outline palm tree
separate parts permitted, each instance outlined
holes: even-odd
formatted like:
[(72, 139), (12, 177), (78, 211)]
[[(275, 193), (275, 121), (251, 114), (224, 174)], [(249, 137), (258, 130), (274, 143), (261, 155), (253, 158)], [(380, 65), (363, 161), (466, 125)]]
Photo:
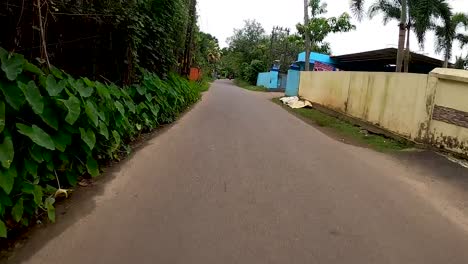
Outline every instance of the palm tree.
[[(406, 29), (406, 46), (404, 64), (404, 71), (408, 72), (409, 68), (410, 52), (410, 34), (412, 29), (417, 37), (419, 46), (423, 47), (426, 33), (430, 29), (437, 19), (448, 19), (451, 15), (451, 10), (446, 0), (432, 0), (428, 1), (414, 0), (408, 0), (407, 18)], [(371, 20), (376, 14), (380, 13), (383, 14), (383, 22), (385, 26), (389, 20), (400, 20), (401, 14), (401, 0), (378, 0), (369, 8), (368, 15)]]
[[(398, 48), (396, 66), (396, 72), (401, 72), (404, 54), (405, 37), (407, 20), (407, 14), (408, 0), (399, 0), (401, 8), (400, 13), (399, 33)], [(351, 0), (351, 9), (353, 13), (357, 16), (358, 20), (362, 19), (364, 11), (364, 6), (365, 0)]]
[[(305, 58), (305, 71), (309, 71), (310, 65), (309, 66), (310, 56), (310, 38), (308, 30), (307, 30), (304, 32), (305, 36), (305, 47), (306, 51)], [(309, 23), (308, 6), (309, 8), (309, 0), (304, 0), (304, 25), (308, 25)]]
[(455, 13), (450, 19), (444, 20), (443, 25), (435, 25), (436, 43), (436, 53), (444, 52), (444, 63), (443, 67), (446, 68), (448, 67), (448, 61), (452, 58), (452, 54), (453, 43), (456, 39), (460, 44), (461, 49), (466, 45), (468, 45), (468, 34), (464, 33), (458, 33), (458, 29), (463, 26), (465, 30), (468, 30), (468, 15), (463, 13)]

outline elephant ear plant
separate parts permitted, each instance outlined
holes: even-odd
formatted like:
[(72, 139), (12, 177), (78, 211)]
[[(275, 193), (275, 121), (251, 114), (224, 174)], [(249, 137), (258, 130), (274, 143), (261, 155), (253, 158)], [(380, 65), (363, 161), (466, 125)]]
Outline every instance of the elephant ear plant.
[(1, 70), (0, 76), (0, 237), (7, 237), (7, 230), (23, 225), (28, 225), (34, 218), (46, 213), (51, 221), (55, 221), (54, 199), (59, 195), (68, 195), (68, 188), (76, 185), (79, 177), (87, 174), (94, 177), (100, 174), (99, 164), (118, 158), (130, 151), (129, 143), (143, 132), (152, 130), (160, 124), (171, 122), (184, 110), (199, 99), (198, 85), (171, 73), (165, 81), (148, 72), (143, 72), (141, 80), (138, 84), (122, 88), (112, 84), (106, 84), (84, 78), (76, 78), (54, 67), (46, 72), (24, 59), (22, 55), (8, 52), (0, 47)]

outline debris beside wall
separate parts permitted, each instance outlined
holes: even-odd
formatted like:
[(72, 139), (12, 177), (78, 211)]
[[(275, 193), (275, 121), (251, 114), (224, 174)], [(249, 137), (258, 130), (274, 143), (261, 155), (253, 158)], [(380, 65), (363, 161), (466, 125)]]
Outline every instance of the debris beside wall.
[(309, 101), (305, 100), (301, 100), (296, 96), (292, 96), (294, 97), (284, 97), (280, 98), (280, 101), (292, 108), (294, 109), (307, 107), (311, 107), (312, 105)]

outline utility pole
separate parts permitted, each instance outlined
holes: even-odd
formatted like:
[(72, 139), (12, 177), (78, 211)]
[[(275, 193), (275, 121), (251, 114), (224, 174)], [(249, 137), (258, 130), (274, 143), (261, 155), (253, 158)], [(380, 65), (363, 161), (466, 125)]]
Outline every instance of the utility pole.
[(309, 5), (309, 0), (304, 0), (304, 26), (305, 32), (304, 30), (305, 38), (305, 48), (306, 52), (305, 57), (305, 71), (309, 71), (310, 69), (310, 37), (308, 29), (309, 21), (308, 9)]

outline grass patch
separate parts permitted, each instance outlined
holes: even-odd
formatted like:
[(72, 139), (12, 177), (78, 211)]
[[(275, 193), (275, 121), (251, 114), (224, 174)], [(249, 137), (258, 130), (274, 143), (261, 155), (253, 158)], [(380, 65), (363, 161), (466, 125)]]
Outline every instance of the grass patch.
[(256, 86), (252, 85), (249, 83), (245, 81), (239, 79), (235, 79), (234, 82), (234, 84), (244, 89), (252, 91), (265, 92), (269, 91), (268, 90), (267, 88), (263, 87)]
[(362, 128), (347, 121), (331, 116), (312, 108), (293, 109), (283, 104), (278, 98), (273, 98), (273, 102), (281, 105), (290, 112), (291, 112), (303, 119), (316, 125), (334, 133), (338, 137), (346, 139), (359, 145), (364, 145), (381, 152), (399, 151), (413, 147), (414, 143), (404, 140), (405, 139), (398, 140), (384, 136), (385, 135), (374, 134)]
[(211, 83), (212, 82), (205, 81), (203, 82), (199, 85), (199, 88), (198, 88), (200, 92), (205, 92), (209, 90)]

